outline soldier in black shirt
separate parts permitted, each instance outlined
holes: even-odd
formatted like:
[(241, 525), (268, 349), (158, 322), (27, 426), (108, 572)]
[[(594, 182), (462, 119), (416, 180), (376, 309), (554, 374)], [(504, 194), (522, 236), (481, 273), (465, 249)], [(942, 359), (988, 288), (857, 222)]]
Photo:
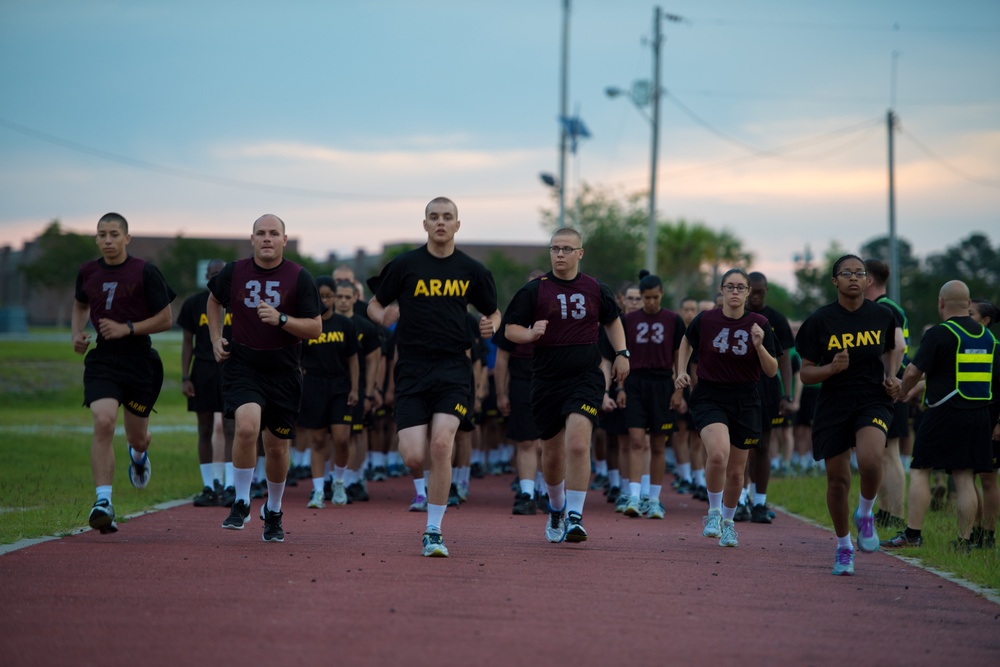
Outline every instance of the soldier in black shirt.
[(172, 324), (171, 303), (175, 296), (156, 266), (128, 254), (127, 247), (131, 240), (126, 219), (118, 213), (107, 213), (98, 221), (96, 241), (103, 258), (82, 264), (77, 275), (71, 338), (75, 352), (85, 354), (92, 336), (85, 329), (89, 319), (97, 333), (97, 346), (85, 358), (84, 405), (91, 409), (94, 421), (91, 460), (97, 497), (89, 515), (90, 527), (104, 534), (118, 530), (111, 499), (115, 464), (113, 444), (119, 405), (124, 407), (123, 419), (130, 458), (129, 479), (136, 488), (146, 488), (151, 470), (147, 453), (151, 438), (148, 427), (148, 418), (162, 386), (163, 368), (158, 354), (151, 346), (150, 334), (168, 330)]
[(899, 382), (894, 375), (899, 362), (895, 347), (895, 321), (888, 307), (865, 300), (863, 290), (867, 283), (867, 272), (861, 258), (846, 254), (834, 263), (831, 280), (838, 290), (838, 300), (816, 310), (802, 324), (796, 338), (796, 347), (802, 358), (801, 381), (805, 384), (822, 383), (813, 424), (813, 458), (826, 460), (827, 502), (837, 538), (833, 575), (853, 575), (855, 556), (849, 528), (849, 494), (851, 482), (850, 450), (856, 447), (860, 484), (859, 506), (854, 516), (861, 551), (876, 551), (880, 547), (872, 510), (880, 483), (882, 458), (894, 398), (899, 394)]
[(367, 311), (373, 322), (388, 327), (398, 320), (397, 360), (395, 370), (395, 413), (400, 452), (407, 466), (414, 471), (422, 470), (425, 455), (430, 457), (430, 472), (427, 484), (427, 520), (422, 552), (424, 556), (447, 557), (440, 529), (449, 494), (455, 435), (461, 421), (473, 407), (470, 387), (471, 361), (466, 352), (469, 346), (466, 326), (467, 306), (471, 303), (483, 316), (479, 322), (482, 335), (491, 337), (500, 323), (495, 284), (491, 273), (480, 263), (455, 248), (454, 236), (461, 225), (454, 202), (440, 196), (427, 204), (423, 226), (428, 235), (428, 244), (394, 258), (370, 284), (375, 290)]
[[(187, 398), (187, 411), (197, 413), (198, 455), (204, 490), (194, 499), (194, 505), (200, 507), (224, 505), (231, 506), (235, 492), (232, 482), (232, 446), (234, 431), (234, 420), (222, 418), (224, 443), (220, 466), (226, 465), (227, 471), (215, 470), (213, 443), (216, 414), (223, 412), (223, 405), (219, 364), (215, 360), (208, 328), (207, 307), (209, 293), (207, 289), (185, 299), (176, 323), (182, 330), (182, 392)], [(217, 275), (225, 264), (224, 260), (217, 259), (209, 262), (206, 268), (206, 281)], [(231, 324), (231, 315), (227, 315), (223, 335), (229, 336), (228, 329)]]
[[(254, 256), (227, 264), (209, 283), (210, 294), (207, 312), (216, 361), (225, 362), (222, 373), (226, 414), (236, 418), (233, 458), (236, 499), (222, 528), (242, 530), (250, 514), (250, 485), (255, 467), (258, 436), (262, 438), (265, 453), (268, 497), (261, 509), (264, 541), (283, 542), (281, 502), (289, 466), (289, 442), (293, 438), (302, 392), (302, 377), (299, 367), (301, 340), (318, 338), (322, 331), (320, 315), (322, 311), (315, 282), (304, 268), (283, 258), (283, 250), (287, 242), (284, 221), (269, 213), (255, 220), (251, 240)], [(228, 307), (232, 312), (232, 340), (223, 337), (223, 311)]]
[(579, 271), (579, 263), (583, 256), (582, 240), (578, 231), (562, 227), (552, 236), (550, 249), (552, 271), (520, 288), (510, 303), (505, 337), (515, 344), (533, 344), (531, 399), (533, 416), (543, 447), (543, 473), (549, 496), (549, 519), (546, 525), (546, 539), (551, 542), (581, 542), (589, 537), (582, 523), (582, 514), (590, 478), (590, 448), (592, 431), (608, 385), (600, 368), (601, 358), (597, 343), (599, 329), (604, 326), (615, 351), (611, 381), (624, 382), (630, 370), (625, 336), (614, 295), (608, 286)]

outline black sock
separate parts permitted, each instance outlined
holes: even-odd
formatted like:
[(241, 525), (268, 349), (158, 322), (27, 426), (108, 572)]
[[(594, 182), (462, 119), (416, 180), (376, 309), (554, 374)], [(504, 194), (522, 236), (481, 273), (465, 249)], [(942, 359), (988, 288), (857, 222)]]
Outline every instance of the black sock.
[(921, 537), (921, 530), (917, 529), (912, 529), (908, 527), (905, 530), (905, 535), (908, 539), (913, 540)]

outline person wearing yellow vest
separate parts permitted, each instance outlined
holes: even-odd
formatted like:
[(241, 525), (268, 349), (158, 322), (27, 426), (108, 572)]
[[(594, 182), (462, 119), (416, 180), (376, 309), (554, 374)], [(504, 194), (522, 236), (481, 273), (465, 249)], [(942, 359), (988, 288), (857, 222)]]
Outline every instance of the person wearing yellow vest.
[(975, 473), (991, 471), (993, 426), (988, 405), (994, 391), (1000, 389), (1000, 362), (996, 340), (990, 331), (969, 316), (970, 300), (968, 285), (960, 281), (948, 281), (939, 291), (938, 310), (943, 322), (927, 331), (915, 356), (904, 372), (900, 395), (905, 397), (925, 375), (926, 386), (922, 402), (927, 410), (916, 433), (911, 471), (907, 528), (894, 537), (881, 543), (882, 548), (893, 549), (921, 546), (923, 518), (930, 504), (929, 480), (932, 469), (942, 469), (952, 476), (956, 491), (958, 539), (951, 544), (958, 552), (968, 552), (972, 545), (970, 539), (977, 506)]

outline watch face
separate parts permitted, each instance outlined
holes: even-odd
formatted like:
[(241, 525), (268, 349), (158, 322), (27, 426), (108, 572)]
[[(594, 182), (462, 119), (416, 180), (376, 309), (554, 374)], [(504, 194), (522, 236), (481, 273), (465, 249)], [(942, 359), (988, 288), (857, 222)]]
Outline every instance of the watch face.
[(288, 319), (287, 315), (286, 314), (282, 314), (279, 319), (279, 323), (282, 327), (283, 326), (287, 323)]

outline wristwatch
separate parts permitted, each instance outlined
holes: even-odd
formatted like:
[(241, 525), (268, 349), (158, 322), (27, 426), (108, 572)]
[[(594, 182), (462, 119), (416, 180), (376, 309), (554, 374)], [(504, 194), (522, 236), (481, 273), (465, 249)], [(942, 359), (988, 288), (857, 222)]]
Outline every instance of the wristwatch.
[(288, 316), (286, 314), (282, 313), (279, 318), (278, 322), (278, 326), (279, 328), (283, 327), (287, 324), (288, 320)]
[(616, 351), (616, 356), (620, 356), (624, 357), (627, 359), (631, 358), (630, 357), (630, 353), (628, 349), (626, 349), (622, 350)]

